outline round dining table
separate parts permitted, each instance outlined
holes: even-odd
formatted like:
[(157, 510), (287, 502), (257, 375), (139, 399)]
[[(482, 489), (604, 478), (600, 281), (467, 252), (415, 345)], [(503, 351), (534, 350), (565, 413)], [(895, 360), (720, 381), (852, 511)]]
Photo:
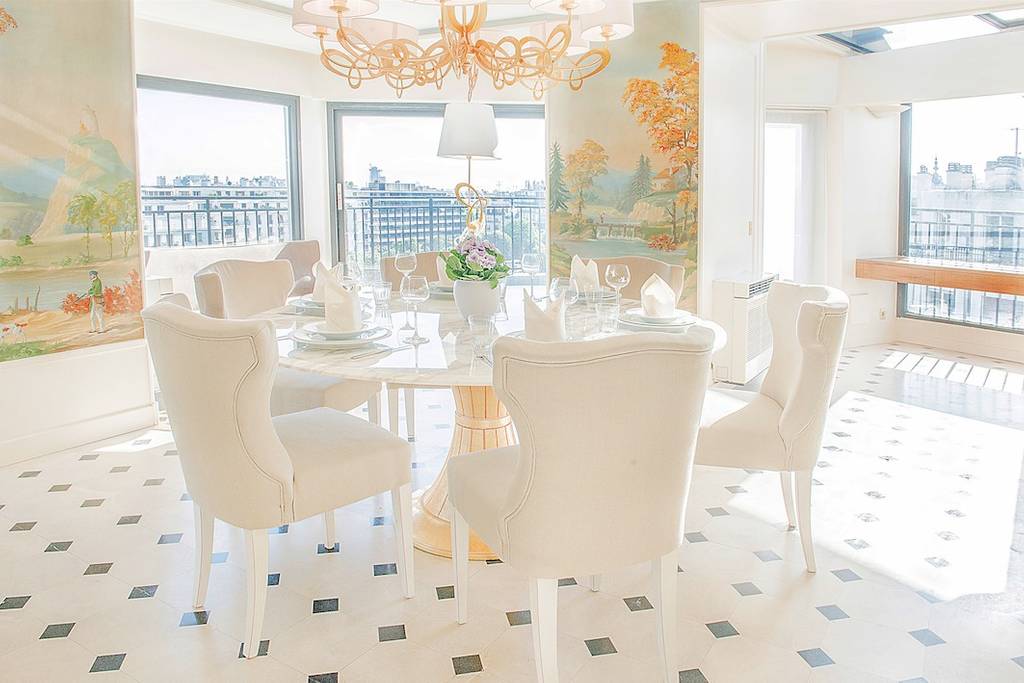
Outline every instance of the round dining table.
[[(393, 299), (387, 308), (372, 308), (373, 323), (390, 331), (390, 335), (362, 348), (339, 350), (311, 349), (292, 339), (291, 333), (318, 319), (309, 309), (291, 304), (258, 316), (271, 318), (277, 327), (281, 366), (353, 380), (368, 380), (436, 388), (450, 388), (454, 398), (453, 432), (450, 447), (442, 469), (431, 485), (413, 494), (413, 545), (426, 552), (445, 557), (451, 556), (447, 471), (447, 463), (454, 457), (517, 443), (511, 418), (492, 387), (492, 361), (473, 339), (466, 321), (460, 316), (451, 295), (431, 289), (431, 299), (418, 305), (418, 314), (407, 312), (403, 302)], [(615, 332), (601, 332), (594, 306), (580, 302), (567, 308), (566, 323), (568, 340), (579, 340), (638, 331), (620, 324)], [(523, 313), (526, 287), (508, 286), (503, 310), (494, 317), (497, 335), (520, 333), (524, 330)], [(498, 559), (496, 555), (477, 535), (470, 533), (470, 560)], [(714, 322), (698, 319), (694, 324), (714, 329), (716, 350), (725, 345), (726, 332)], [(410, 345), (411, 331), (403, 326), (414, 323), (423, 341)], [(622, 301), (624, 307), (637, 302)]]

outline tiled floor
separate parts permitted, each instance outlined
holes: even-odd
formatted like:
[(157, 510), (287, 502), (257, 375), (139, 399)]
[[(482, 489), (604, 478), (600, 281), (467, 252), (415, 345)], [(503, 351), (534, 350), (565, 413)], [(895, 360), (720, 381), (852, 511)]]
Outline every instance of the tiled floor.
[[(1021, 466), (1024, 445), (1024, 408), (1019, 367), (925, 349), (892, 346), (856, 349), (846, 354), (816, 478), (814, 516), (819, 573), (806, 574), (796, 532), (785, 532), (777, 475), (701, 468), (696, 473), (679, 564), (679, 681), (1024, 681), (1024, 509)], [(417, 598), (401, 598), (388, 500), (369, 500), (337, 512), (340, 547), (323, 549), (319, 519), (283, 526), (271, 537), (271, 574), (262, 656), (250, 661), (238, 659), (244, 619), (244, 550), (240, 532), (218, 523), (208, 605), (203, 612), (191, 611), (193, 536), (192, 510), (169, 432), (153, 431), (0, 469), (0, 681), (92, 680), (99, 677), (149, 681), (530, 681), (533, 673), (527, 584), (501, 563), (472, 564), (470, 622), (456, 626), (449, 562), (417, 552)], [(566, 576), (559, 593), (559, 655), (563, 681), (657, 681), (655, 626), (645, 566), (606, 575), (598, 594)], [(419, 391), (416, 477), (421, 485), (436, 475), (450, 434), (451, 400), (443, 391)]]

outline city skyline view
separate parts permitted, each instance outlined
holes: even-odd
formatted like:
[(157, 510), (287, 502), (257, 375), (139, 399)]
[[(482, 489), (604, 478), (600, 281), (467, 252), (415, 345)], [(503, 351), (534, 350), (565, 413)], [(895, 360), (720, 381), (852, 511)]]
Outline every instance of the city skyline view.
[(971, 164), (978, 180), (983, 180), (985, 164), (1001, 156), (1012, 156), (1014, 152), (1014, 128), (1021, 128), (1020, 146), (1024, 150), (1024, 95), (1012, 94), (985, 97), (919, 102), (912, 105), (912, 171), (916, 172), (922, 164), (931, 170), (937, 156), (940, 173), (944, 173), (949, 163)]

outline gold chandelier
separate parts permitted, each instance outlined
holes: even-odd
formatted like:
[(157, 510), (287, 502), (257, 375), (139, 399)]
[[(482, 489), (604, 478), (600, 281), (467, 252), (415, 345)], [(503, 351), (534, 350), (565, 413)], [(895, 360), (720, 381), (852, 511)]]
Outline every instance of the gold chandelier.
[[(533, 8), (565, 15), (563, 20), (532, 25), (525, 36), (506, 35), (485, 27), (487, 1), (443, 0), (439, 3), (439, 38), (425, 45), (419, 41), (419, 30), (405, 24), (366, 17), (378, 9), (378, 0), (293, 0), (293, 28), (319, 41), (323, 67), (346, 80), (355, 89), (365, 81), (382, 79), (400, 96), (410, 87), (432, 85), (440, 89), (448, 75), (467, 80), (470, 97), (481, 73), (499, 90), (517, 83), (526, 86), (538, 100), (552, 87), (562, 82), (575, 91), (581, 88), (584, 80), (602, 71), (611, 60), (606, 42), (627, 36), (633, 29), (632, 0), (576, 0), (530, 0)], [(593, 40), (601, 41), (598, 47), (589, 46)]]

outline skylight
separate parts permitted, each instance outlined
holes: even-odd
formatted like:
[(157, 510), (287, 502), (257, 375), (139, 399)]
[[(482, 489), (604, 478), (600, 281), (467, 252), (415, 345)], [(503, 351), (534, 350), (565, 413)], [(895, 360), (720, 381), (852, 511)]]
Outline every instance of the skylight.
[(1006, 29), (1024, 25), (1024, 9), (999, 11), (995, 13), (938, 19), (859, 29), (822, 34), (822, 37), (845, 46), (857, 53), (871, 53), (937, 43), (996, 33)]

